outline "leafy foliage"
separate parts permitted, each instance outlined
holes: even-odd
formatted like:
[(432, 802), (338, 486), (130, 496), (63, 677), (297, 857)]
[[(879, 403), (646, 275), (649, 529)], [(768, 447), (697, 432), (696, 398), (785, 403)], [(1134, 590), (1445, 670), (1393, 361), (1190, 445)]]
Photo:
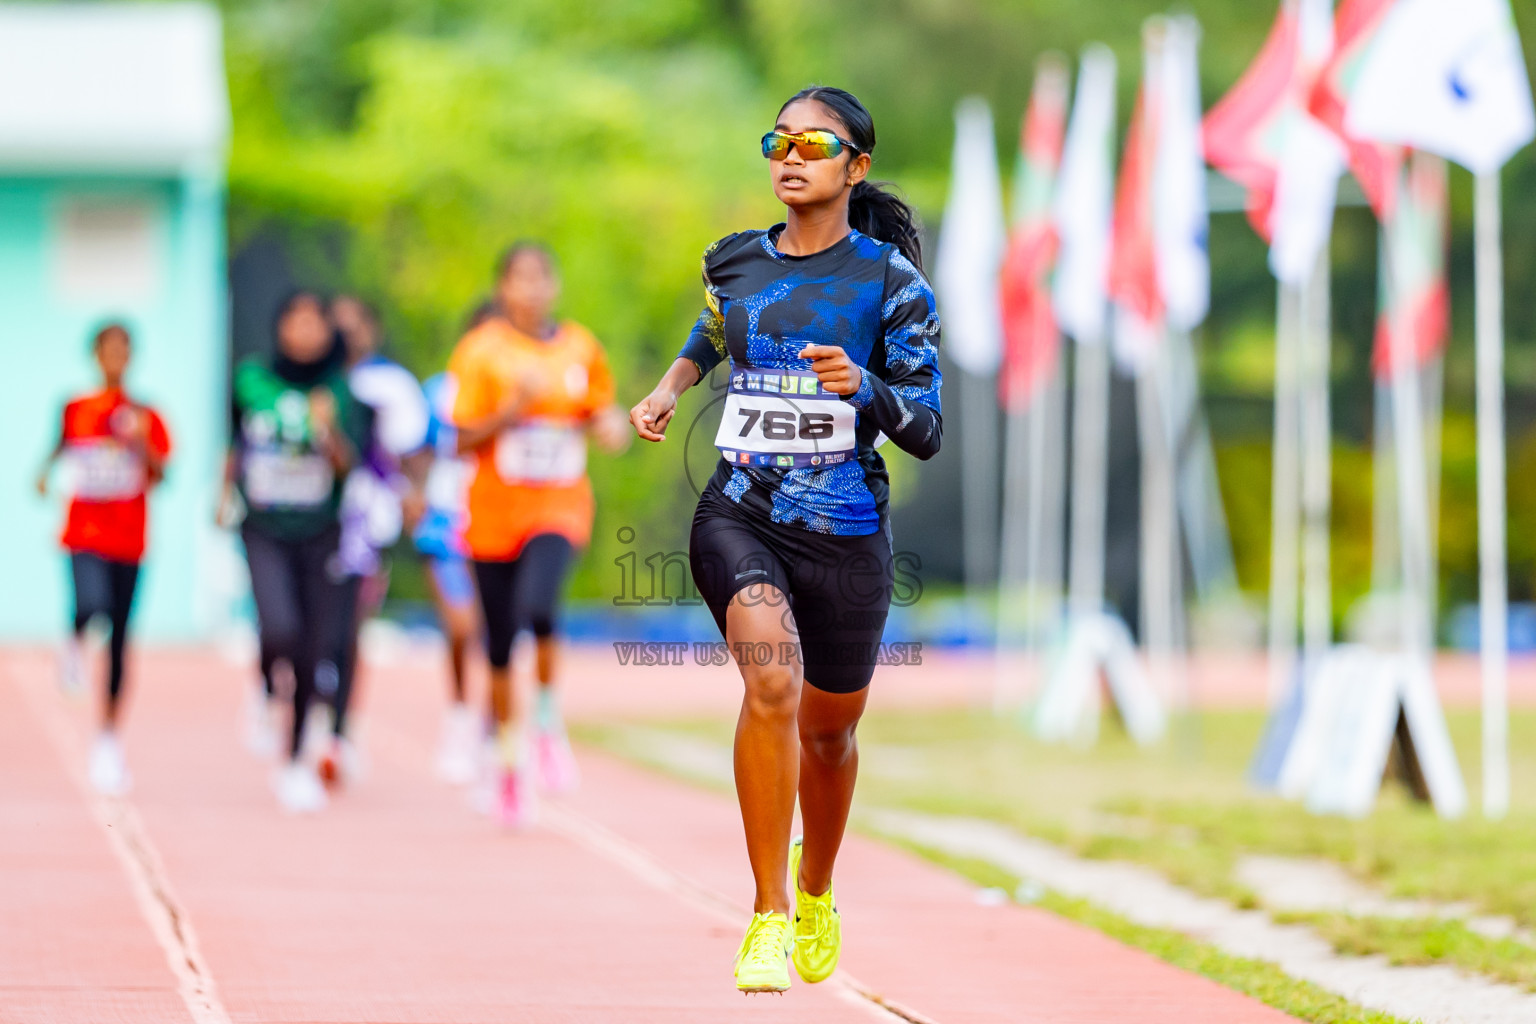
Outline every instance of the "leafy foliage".
[[(814, 80), (856, 91), (876, 115), (880, 138), (875, 176), (895, 180), (935, 225), (943, 206), (955, 100), (971, 92), (989, 97), (996, 111), (1000, 150), (1009, 160), (1037, 54), (1104, 40), (1120, 57), (1121, 118), (1127, 116), (1138, 78), (1141, 21), (1170, 6), (1163, 0), (1086, 4), (1064, 0), (550, 0), (327, 0), (224, 0), (235, 129), (230, 185), (234, 247), (275, 228), (288, 242), (296, 271), (317, 285), (358, 289), (384, 308), (396, 354), (424, 375), (441, 367), (465, 313), (488, 288), (493, 256), (514, 237), (543, 237), (560, 253), (566, 285), (565, 314), (589, 325), (606, 342), (618, 372), (621, 403), (638, 400), (675, 350), (699, 306), (698, 253), (725, 232), (778, 218), (753, 142), (785, 95)], [(1274, 290), (1260, 244), (1239, 217), (1214, 222), (1215, 306), (1203, 342), (1206, 393), (1224, 462), (1246, 481), (1227, 493), (1252, 496), (1266, 474)], [(1375, 301), (1375, 224), (1364, 211), (1342, 211), (1335, 239), (1335, 426), (1343, 444), (1363, 451), (1370, 430), (1368, 356)], [(668, 551), (681, 544), (691, 496), (681, 453), (669, 443), (605, 465), (599, 473), (599, 545), (579, 586), (589, 596), (602, 590), (592, 569), (612, 562), (611, 538), (620, 523), (636, 527), (642, 548)], [(1195, 0), (1185, 5), (1202, 21), (1204, 93), (1209, 104), (1236, 79), (1269, 31), (1271, 8), (1239, 0)], [(1457, 331), (1448, 364), (1448, 409), (1471, 410), (1470, 218), (1465, 177), (1457, 174), (1454, 255)], [(1536, 160), (1523, 153), (1507, 172), (1508, 274), (1517, 283), (1536, 271)], [(1349, 494), (1336, 490), (1336, 563), (1354, 568), (1369, 562), (1369, 519), (1360, 517), (1358, 460), (1342, 451)], [(1246, 498), (1228, 506), (1244, 585), (1262, 587), (1267, 559), (1268, 508)], [(1510, 295), (1511, 368), (1532, 365), (1536, 296), (1515, 286)], [(1461, 435), (1447, 432), (1446, 525), (1474, 500)], [(1458, 534), (1445, 544), (1444, 590), (1458, 599), (1475, 593), (1475, 554)], [(1516, 386), (1511, 426), (1522, 433), (1536, 416), (1535, 392)], [(1354, 569), (1336, 581), (1338, 608), (1361, 591)], [(1536, 575), (1536, 553), (1518, 563), (1516, 589), (1527, 591)], [(1536, 509), (1515, 487), (1516, 539)], [(1519, 0), (1515, 14), (1527, 23), (1532, 0)]]

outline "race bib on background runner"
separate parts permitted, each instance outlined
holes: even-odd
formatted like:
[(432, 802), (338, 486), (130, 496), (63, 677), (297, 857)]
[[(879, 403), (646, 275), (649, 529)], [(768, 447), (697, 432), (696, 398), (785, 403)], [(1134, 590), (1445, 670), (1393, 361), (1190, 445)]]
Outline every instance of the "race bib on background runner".
[(582, 427), (572, 423), (532, 421), (510, 428), (498, 435), (495, 450), (495, 464), (498, 475), (508, 484), (524, 484), (548, 486), (575, 483), (585, 475), (587, 455), (586, 436)]
[(317, 506), (327, 501), (333, 493), (335, 479), (331, 463), (323, 456), (312, 453), (296, 453), (277, 450), (253, 450), (247, 452), (244, 461), (244, 488), (247, 500), (253, 505), (264, 508), (277, 507), (303, 508)]
[(470, 466), (461, 459), (440, 456), (433, 461), (427, 476), (424, 492), (427, 505), (433, 509), (444, 510), (456, 514), (465, 507), (471, 476)]
[(732, 371), (724, 411), (714, 444), (730, 464), (784, 468), (817, 468), (856, 460), (855, 409), (821, 386), (815, 373), (802, 370), (764, 370), (739, 365)]
[(78, 500), (98, 502), (119, 501), (133, 498), (144, 492), (146, 477), (144, 461), (138, 454), (116, 440), (105, 438), (72, 440), (66, 449), (73, 494)]

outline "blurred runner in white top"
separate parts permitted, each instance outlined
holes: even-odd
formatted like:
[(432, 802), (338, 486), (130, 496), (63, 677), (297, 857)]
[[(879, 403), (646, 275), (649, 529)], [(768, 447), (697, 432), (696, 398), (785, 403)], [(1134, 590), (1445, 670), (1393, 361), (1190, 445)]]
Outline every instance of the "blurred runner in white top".
[(339, 570), (345, 575), (351, 614), (342, 617), (346, 631), (336, 639), (336, 678), (317, 680), (317, 687), (332, 706), (331, 739), (320, 755), (320, 775), (330, 784), (361, 774), (362, 766), (357, 745), (349, 739), (348, 720), (358, 663), (358, 635), (361, 624), (380, 609), (389, 586), (389, 565), (385, 552), (420, 521), (425, 504), (424, 491), (432, 454), (428, 444), (430, 413), (421, 385), (408, 370), (379, 354), (381, 331), (377, 312), (358, 296), (341, 295), (332, 300), (329, 311), (345, 346), (349, 387), (356, 398), (374, 413), (371, 445), (347, 480), (341, 510), (342, 534), (338, 554)]

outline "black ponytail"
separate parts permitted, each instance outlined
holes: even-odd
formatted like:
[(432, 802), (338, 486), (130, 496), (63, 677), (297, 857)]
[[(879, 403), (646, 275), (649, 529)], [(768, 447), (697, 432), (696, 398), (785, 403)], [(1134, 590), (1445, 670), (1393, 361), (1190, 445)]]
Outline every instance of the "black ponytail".
[(896, 245), (900, 252), (921, 271), (922, 263), (920, 232), (915, 211), (897, 195), (882, 188), (883, 183), (872, 183), (866, 180), (855, 186), (850, 197), (849, 220), (851, 226), (865, 235)]
[[(921, 242), (917, 216), (910, 206), (897, 195), (884, 189), (882, 184), (865, 180), (854, 187), (849, 201), (849, 223), (852, 228), (872, 238), (895, 245), (904, 256), (921, 270), (922, 265)], [(797, 93), (784, 103), (780, 111), (801, 100), (813, 100), (822, 104), (842, 125), (847, 139), (859, 153), (872, 154), (876, 141), (873, 118), (861, 102), (849, 92), (834, 87), (810, 86)]]

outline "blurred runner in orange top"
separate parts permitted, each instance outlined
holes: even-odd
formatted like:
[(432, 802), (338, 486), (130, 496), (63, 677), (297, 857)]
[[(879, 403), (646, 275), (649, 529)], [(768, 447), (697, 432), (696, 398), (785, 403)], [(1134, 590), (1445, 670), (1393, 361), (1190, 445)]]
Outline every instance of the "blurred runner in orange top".
[[(534, 809), (530, 772), (536, 759), (541, 781), (551, 790), (569, 789), (575, 782), (575, 769), (555, 699), (555, 609), (574, 550), (590, 540), (595, 505), (586, 468), (588, 434), (606, 448), (617, 450), (627, 442), (623, 413), (614, 405), (614, 385), (602, 347), (583, 326), (551, 319), (561, 286), (552, 253), (539, 244), (521, 243), (510, 248), (498, 265), (495, 315), (470, 331), (460, 342), (447, 368), (458, 390), (451, 409), (460, 452), (475, 458), (464, 540), (474, 564), (486, 630), (491, 674), (491, 713), (497, 725), (495, 768), (486, 781), (495, 787), (492, 801), (505, 822), (514, 826), (530, 823)], [(539, 690), (538, 730), (530, 747), (512, 698), (510, 660), (515, 634), (525, 627), (536, 637)]]
[(89, 621), (100, 614), (110, 621), (109, 662), (101, 732), (90, 754), (89, 777), (99, 791), (113, 795), (126, 791), (130, 783), (116, 731), (123, 679), (128, 623), (145, 546), (148, 490), (160, 481), (172, 445), (166, 427), (156, 411), (127, 397), (122, 382), (132, 353), (128, 329), (113, 323), (95, 333), (93, 351), (102, 374), (103, 388), (65, 405), (59, 439), (37, 480), (38, 493), (46, 495), (50, 468), (62, 456), (70, 469), (72, 495), (61, 542), (70, 554), (75, 600), (73, 626), (61, 653), (61, 674), (66, 690), (80, 690), (81, 640)]

